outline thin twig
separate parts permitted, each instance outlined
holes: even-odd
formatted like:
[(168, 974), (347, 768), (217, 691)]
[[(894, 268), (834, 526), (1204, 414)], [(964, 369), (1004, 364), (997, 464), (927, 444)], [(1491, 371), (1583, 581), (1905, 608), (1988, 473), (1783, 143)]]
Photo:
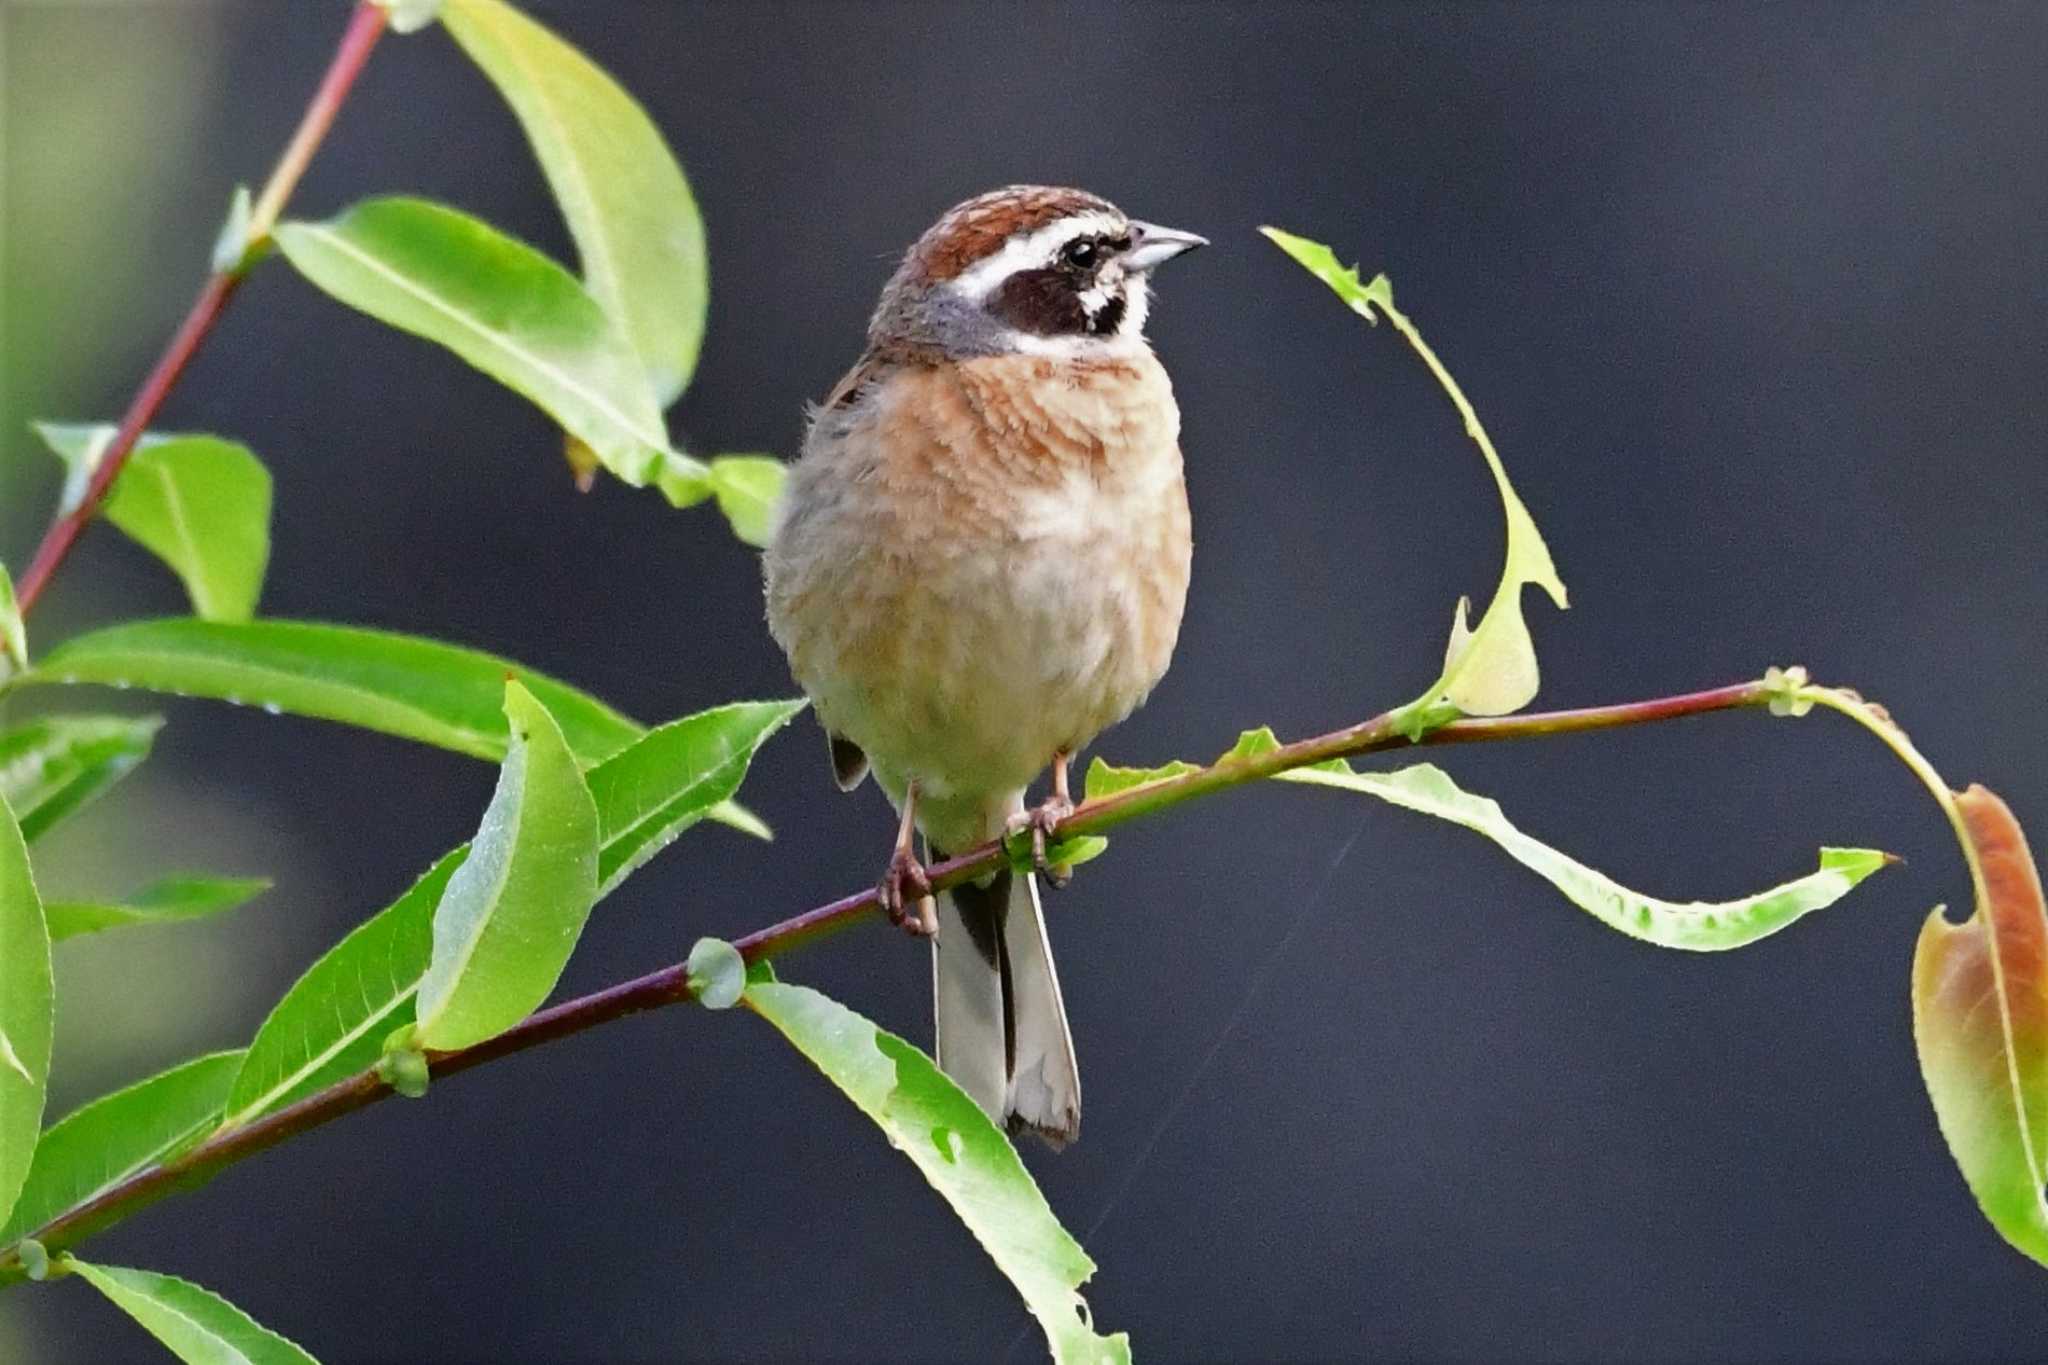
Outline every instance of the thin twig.
[[(1393, 712), (1353, 726), (1246, 757), (1227, 758), (1177, 777), (1083, 804), (1054, 829), (1056, 839), (1097, 833), (1207, 795), (1312, 764), (1392, 749), (1530, 738), (1611, 728), (1767, 704), (1775, 693), (1767, 682), (1747, 682), (1693, 693), (1618, 705), (1452, 722), (1413, 742), (1398, 733)], [(65, 1249), (168, 1195), (201, 1185), (230, 1165), (395, 1093), (372, 1070), (352, 1076), (241, 1127), (223, 1131), (167, 1161), (142, 1169), (50, 1221), (29, 1235), (51, 1253)], [(688, 1001), (692, 996), (687, 965), (677, 964), (538, 1012), (503, 1034), (463, 1050), (427, 1053), (431, 1074), (438, 1079), (629, 1015)], [(748, 934), (734, 943), (747, 963), (774, 958), (862, 919), (878, 908), (872, 887)], [(1000, 842), (993, 842), (930, 868), (931, 884), (941, 890), (995, 868), (1009, 855)], [(17, 1248), (0, 1253), (0, 1287), (23, 1279), (26, 1274)]]
[(101, 505), (139, 440), (231, 299), (256, 249), (263, 243), (386, 26), (386, 11), (372, 0), (359, 0), (328, 69), (295, 134), (262, 191), (248, 225), (248, 248), (237, 261), (216, 269), (204, 285), (156, 363), (134, 395), (78, 504), (53, 520), (17, 585), (18, 607), (26, 616)]

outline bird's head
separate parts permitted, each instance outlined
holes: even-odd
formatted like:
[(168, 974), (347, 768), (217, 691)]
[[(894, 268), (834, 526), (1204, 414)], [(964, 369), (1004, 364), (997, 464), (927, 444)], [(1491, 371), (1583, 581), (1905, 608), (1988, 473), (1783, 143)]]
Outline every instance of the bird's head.
[(1130, 219), (1111, 203), (1080, 190), (1040, 186), (1012, 186), (979, 195), (950, 209), (912, 246), (884, 291), (870, 326), (870, 342), (878, 348), (904, 348), (956, 358), (1003, 354), (1031, 354), (1073, 359), (1112, 358), (1142, 350), (1151, 271), (1165, 262), (1207, 242), (1200, 236)]

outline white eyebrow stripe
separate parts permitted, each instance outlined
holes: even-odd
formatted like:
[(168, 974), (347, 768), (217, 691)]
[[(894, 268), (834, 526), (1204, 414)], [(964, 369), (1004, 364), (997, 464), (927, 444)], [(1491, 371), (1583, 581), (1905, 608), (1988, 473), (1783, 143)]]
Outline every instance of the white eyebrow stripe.
[(997, 252), (964, 271), (950, 283), (951, 290), (975, 303), (984, 300), (1004, 280), (1019, 270), (1042, 267), (1051, 263), (1054, 251), (1068, 240), (1087, 231), (1116, 236), (1124, 231), (1124, 220), (1117, 214), (1094, 210), (1067, 216), (1025, 234), (1011, 237)]

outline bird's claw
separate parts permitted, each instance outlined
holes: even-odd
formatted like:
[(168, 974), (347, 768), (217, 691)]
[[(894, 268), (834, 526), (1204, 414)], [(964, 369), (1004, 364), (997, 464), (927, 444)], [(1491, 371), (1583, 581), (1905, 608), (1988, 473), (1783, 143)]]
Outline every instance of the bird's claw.
[(1034, 868), (1043, 881), (1053, 889), (1063, 889), (1071, 879), (1071, 872), (1051, 866), (1047, 858), (1048, 840), (1058, 825), (1073, 814), (1076, 808), (1071, 798), (1055, 794), (1035, 807), (1011, 817), (1007, 833), (1013, 836), (1029, 830)]
[(937, 934), (936, 906), (927, 872), (910, 850), (904, 847), (894, 853), (877, 886), (877, 902), (891, 922), (914, 937), (929, 938)]

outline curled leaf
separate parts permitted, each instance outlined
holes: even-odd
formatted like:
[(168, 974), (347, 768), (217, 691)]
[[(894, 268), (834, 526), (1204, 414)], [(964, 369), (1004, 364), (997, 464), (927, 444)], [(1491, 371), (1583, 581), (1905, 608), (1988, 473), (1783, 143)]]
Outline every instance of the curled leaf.
[(1485, 458), (1501, 496), (1506, 523), (1506, 556), (1500, 584), (1477, 626), (1469, 625), (1469, 601), (1461, 599), (1455, 611), (1444, 668), (1437, 681), (1404, 710), (1404, 728), (1412, 739), (1453, 717), (1454, 712), (1480, 716), (1509, 714), (1534, 698), (1540, 681), (1537, 660), (1522, 607), (1522, 589), (1533, 584), (1543, 589), (1561, 610), (1569, 606), (1567, 592), (1538, 528), (1509, 480), (1505, 467), (1466, 396), (1411, 321), (1394, 306), (1392, 286), (1384, 274), (1362, 284), (1356, 267), (1342, 267), (1329, 247), (1270, 227), (1263, 234), (1337, 293), (1352, 309), (1371, 322), (1377, 308), (1417, 352), (1463, 418), (1465, 429)]
[(2040, 878), (2023, 831), (2004, 800), (1975, 784), (1952, 798), (1975, 888), (1976, 907), (1969, 920), (1952, 924), (1938, 908), (1926, 921), (1916, 945), (1913, 970), (1914, 1034), (1924, 1078), (1945, 1140), (1987, 1219), (2012, 1245), (2036, 1261), (2048, 1266), (2048, 1209), (2043, 1192), (2048, 1173), (2048, 924)]
[(1508, 821), (1497, 802), (1463, 791), (1442, 770), (1424, 763), (1388, 773), (1360, 773), (1338, 763), (1279, 773), (1278, 779), (1365, 793), (1410, 810), (1450, 821), (1488, 837), (1518, 862), (1541, 875), (1573, 902), (1613, 929), (1658, 946), (1698, 951), (1717, 951), (1743, 946), (1775, 932), (1813, 911), (1831, 905), (1864, 879), (1893, 860), (1877, 850), (1822, 848), (1817, 871), (1757, 894), (1730, 901), (1674, 903), (1633, 891), (1521, 831)]

